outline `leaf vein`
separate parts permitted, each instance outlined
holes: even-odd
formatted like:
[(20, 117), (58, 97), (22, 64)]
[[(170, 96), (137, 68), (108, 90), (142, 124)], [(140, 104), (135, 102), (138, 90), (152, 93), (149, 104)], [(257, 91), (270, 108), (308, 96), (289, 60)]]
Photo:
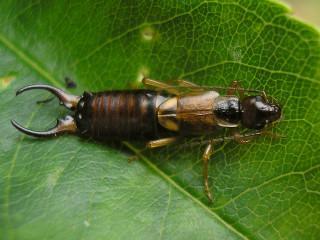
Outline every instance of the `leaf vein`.
[(204, 210), (214, 218), (217, 220), (232, 232), (234, 233), (243, 239), (248, 239), (245, 235), (229, 223), (225, 221), (222, 217), (213, 211), (207, 206), (198, 199), (196, 198), (190, 193), (181, 187), (179, 184), (169, 177), (160, 169), (156, 166), (137, 149), (134, 146), (127, 142), (123, 142), (125, 146), (126, 146), (141, 158), (145, 164), (149, 167), (159, 175), (165, 180), (173, 186), (180, 192), (202, 208)]
[(238, 65), (259, 70), (268, 72), (272, 74), (282, 74), (295, 77), (298, 78), (311, 82), (311, 83), (320, 84), (320, 82), (313, 78), (307, 77), (308, 76), (303, 76), (297, 73), (295, 73), (279, 70), (274, 70), (263, 67), (251, 65), (251, 64), (244, 63), (230, 60), (226, 60), (218, 63), (212, 64), (199, 68), (196, 70), (185, 73), (179, 76), (179, 78), (184, 78), (198, 73), (213, 68), (226, 64), (238, 64)]

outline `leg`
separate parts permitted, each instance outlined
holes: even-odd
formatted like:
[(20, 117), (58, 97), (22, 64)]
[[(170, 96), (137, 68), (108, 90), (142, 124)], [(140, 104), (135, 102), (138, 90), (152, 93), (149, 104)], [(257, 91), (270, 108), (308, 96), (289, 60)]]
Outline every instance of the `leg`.
[[(162, 147), (168, 145), (177, 141), (177, 138), (173, 137), (169, 138), (165, 138), (151, 141), (147, 142), (146, 147), (139, 151), (139, 153), (141, 153), (146, 150), (148, 149)], [(130, 163), (135, 160), (136, 160), (138, 156), (137, 156), (138, 154), (135, 155), (129, 158), (128, 161)]]
[(227, 95), (234, 95), (237, 91), (238, 93), (241, 99), (242, 97), (243, 99), (244, 94), (244, 90), (241, 87), (240, 82), (235, 80), (236, 81), (233, 81), (227, 91)]
[(156, 148), (165, 146), (173, 143), (177, 141), (177, 138), (175, 137), (170, 137), (168, 138), (164, 138), (156, 140), (150, 141), (147, 143), (147, 148)]
[(285, 138), (285, 136), (283, 135), (279, 135), (281, 134), (274, 133), (270, 131), (265, 131), (265, 130), (261, 132), (261, 135), (264, 135), (270, 137), (274, 139)]
[(234, 138), (234, 140), (240, 144), (245, 144), (250, 142), (253, 138), (258, 137), (255, 135), (251, 136), (247, 136), (241, 135), (238, 129), (232, 129), (231, 132), (232, 130), (232, 135)]
[(239, 134), (241, 133), (237, 130), (233, 130), (232, 132), (232, 136), (228, 138), (230, 139), (231, 138), (241, 144), (245, 144), (250, 142), (251, 141), (255, 138), (259, 136), (268, 136), (275, 139), (284, 137), (275, 133), (270, 132), (272, 131), (262, 130), (260, 131), (247, 134)]
[(178, 95), (180, 93), (176, 87), (162, 82), (147, 78), (144, 78), (142, 81), (142, 82), (145, 86), (154, 88), (166, 91), (171, 94)]
[(203, 157), (203, 170), (204, 186), (204, 190), (210, 202), (212, 202), (212, 197), (209, 186), (208, 177), (208, 165), (210, 158), (210, 157), (213, 153), (213, 144), (211, 141), (207, 146), (204, 153), (202, 159)]
[(240, 82), (235, 80), (231, 83), (231, 84), (227, 90), (227, 95), (234, 95), (237, 91), (241, 99), (242, 98), (244, 97), (244, 92), (255, 93), (261, 94), (262, 97), (267, 101), (268, 101), (267, 95), (266, 95), (265, 91), (256, 90), (252, 89), (246, 89), (242, 88)]

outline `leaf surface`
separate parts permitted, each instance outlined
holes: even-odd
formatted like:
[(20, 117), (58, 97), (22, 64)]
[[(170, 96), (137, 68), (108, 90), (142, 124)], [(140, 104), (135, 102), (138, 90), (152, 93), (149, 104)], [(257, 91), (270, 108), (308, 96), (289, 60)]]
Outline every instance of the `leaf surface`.
[[(52, 1), (0, 1), (0, 132), (0, 234), (2, 239), (216, 239), (318, 239), (320, 235), (320, 143), (319, 139), (320, 125), (320, 34), (312, 28), (291, 17), (287, 8), (273, 1), (235, 0), (205, 1), (70, 1)], [(143, 74), (163, 81), (183, 78), (198, 84), (228, 86), (232, 80), (239, 79), (244, 87), (266, 90), (283, 105), (284, 118), (275, 130), (287, 138), (279, 140), (261, 138), (248, 145), (241, 145), (231, 142), (216, 146), (215, 153), (210, 163), (210, 181), (215, 198), (214, 204), (208, 204), (203, 194), (201, 157), (203, 148), (174, 146), (142, 154), (141, 160), (128, 164), (128, 157), (139, 149), (130, 142), (124, 147), (103, 144), (73, 136), (65, 136), (47, 140), (27, 137), (16, 131), (9, 123), (12, 118), (34, 129), (44, 129), (53, 125), (56, 118), (66, 114), (56, 101), (38, 105), (34, 103), (49, 96), (45, 93), (36, 91), (16, 98), (13, 93), (25, 84), (44, 83), (64, 88), (63, 78), (67, 76), (77, 81), (78, 87), (70, 92), (80, 94), (85, 90), (92, 91), (141, 87), (140, 79)]]

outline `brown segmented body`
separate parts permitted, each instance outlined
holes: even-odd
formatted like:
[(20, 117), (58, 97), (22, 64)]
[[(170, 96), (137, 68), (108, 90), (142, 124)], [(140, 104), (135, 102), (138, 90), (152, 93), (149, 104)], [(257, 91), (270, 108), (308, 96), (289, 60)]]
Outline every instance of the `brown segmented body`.
[(143, 137), (144, 138), (150, 138), (157, 137), (164, 129), (157, 123), (157, 105), (160, 99), (164, 99), (165, 97), (157, 92), (148, 90), (136, 90), (134, 91), (111, 91), (85, 95), (82, 104), (80, 101), (79, 106), (83, 105), (84, 106), (79, 108), (76, 114), (76, 121), (81, 131), (95, 138), (102, 139), (116, 138), (121, 139), (127, 139)]

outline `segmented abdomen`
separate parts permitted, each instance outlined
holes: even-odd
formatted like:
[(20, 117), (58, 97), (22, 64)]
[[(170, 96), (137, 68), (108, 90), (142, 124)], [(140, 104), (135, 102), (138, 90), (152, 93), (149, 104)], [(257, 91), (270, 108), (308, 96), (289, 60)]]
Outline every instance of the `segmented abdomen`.
[(157, 118), (157, 97), (163, 98), (157, 92), (146, 90), (135, 90), (133, 91), (113, 91), (91, 94), (85, 93), (78, 105), (78, 109), (76, 116), (77, 127), (81, 132), (96, 138), (103, 139), (129, 139), (143, 137), (151, 138), (157, 136), (159, 128)]

